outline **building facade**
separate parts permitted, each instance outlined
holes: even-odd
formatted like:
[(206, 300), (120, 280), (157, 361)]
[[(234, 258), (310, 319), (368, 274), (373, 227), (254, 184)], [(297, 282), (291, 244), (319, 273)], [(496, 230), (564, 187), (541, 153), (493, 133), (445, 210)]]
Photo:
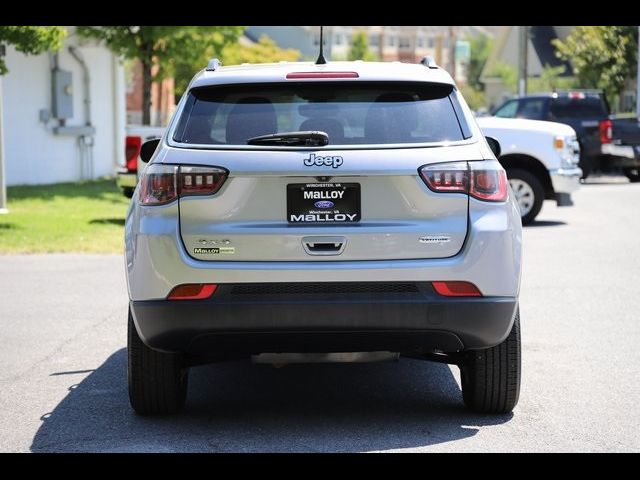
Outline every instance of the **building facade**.
[(61, 50), (55, 54), (51, 53), (34, 56), (28, 56), (16, 51), (13, 47), (7, 47), (6, 58), (9, 73), (1, 77), (3, 98), (4, 144), (6, 181), (8, 185), (56, 183), (94, 178), (113, 174), (116, 165), (124, 162), (125, 108), (125, 79), (123, 65), (108, 49), (93, 42), (77, 38), (73, 27), (66, 27), (69, 33)]
[[(127, 124), (131, 124), (138, 125), (142, 124), (143, 96), (143, 85), (142, 64), (138, 59), (125, 62), (126, 94), (126, 112)], [(156, 126), (166, 126), (175, 109), (174, 79), (170, 77), (157, 81), (151, 83), (151, 99), (150, 124)], [(156, 74), (158, 67), (154, 66), (152, 70), (152, 75)]]
[[(494, 47), (483, 69), (481, 80), (485, 87), (486, 98), (490, 106), (496, 106), (513, 94), (504, 83), (501, 77), (495, 75), (496, 68), (500, 63), (505, 64), (517, 69), (519, 60), (519, 26), (504, 26), (497, 36)], [(527, 77), (539, 77), (545, 67), (564, 67), (565, 71), (561, 76), (571, 76), (573, 72), (570, 64), (556, 57), (552, 40), (557, 39), (565, 40), (574, 28), (573, 26), (529, 26), (527, 42)]]
[[(455, 75), (458, 81), (464, 81), (464, 71), (455, 72), (456, 68), (453, 62), (456, 41), (475, 35), (486, 35), (493, 38), (499, 27), (467, 26), (325, 26), (324, 34), (325, 57), (330, 60), (347, 60), (354, 32), (363, 31), (368, 35), (370, 51), (383, 61), (399, 61), (411, 63), (418, 62), (427, 55), (434, 57), (437, 63)], [(264, 33), (271, 38), (282, 48), (295, 48), (301, 51), (304, 60), (311, 61), (317, 58), (320, 40), (320, 31), (318, 26), (249, 26), (245, 34), (251, 38), (256, 39)]]

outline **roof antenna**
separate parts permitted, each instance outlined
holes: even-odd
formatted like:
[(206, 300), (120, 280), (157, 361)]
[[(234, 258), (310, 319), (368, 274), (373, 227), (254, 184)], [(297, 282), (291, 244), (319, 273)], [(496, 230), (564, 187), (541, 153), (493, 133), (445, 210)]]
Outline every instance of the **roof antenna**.
[(323, 54), (323, 26), (320, 26), (320, 50), (318, 59), (316, 60), (315, 64), (320, 65), (326, 64), (327, 62)]

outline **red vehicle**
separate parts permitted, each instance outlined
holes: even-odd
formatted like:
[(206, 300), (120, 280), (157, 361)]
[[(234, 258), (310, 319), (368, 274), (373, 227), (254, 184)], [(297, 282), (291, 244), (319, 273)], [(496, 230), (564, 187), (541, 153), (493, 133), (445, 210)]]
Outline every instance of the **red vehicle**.
[(165, 127), (159, 127), (132, 125), (127, 127), (126, 131), (125, 152), (125, 165), (120, 168), (117, 172), (116, 183), (126, 197), (131, 198), (137, 184), (137, 175), (139, 168), (140, 158), (139, 158), (141, 146), (144, 142), (161, 137), (164, 133)]

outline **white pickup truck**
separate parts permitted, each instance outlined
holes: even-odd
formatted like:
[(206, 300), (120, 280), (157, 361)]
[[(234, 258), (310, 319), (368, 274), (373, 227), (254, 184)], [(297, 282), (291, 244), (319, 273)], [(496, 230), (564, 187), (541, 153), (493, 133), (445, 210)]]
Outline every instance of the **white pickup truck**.
[(162, 137), (165, 127), (161, 127), (137, 125), (128, 125), (126, 128), (125, 153), (125, 165), (121, 166), (117, 171), (116, 180), (117, 185), (122, 191), (125, 196), (131, 198), (137, 184), (137, 174), (140, 168), (144, 166), (139, 157), (141, 145), (149, 140)]
[(530, 224), (539, 213), (546, 198), (556, 200), (558, 206), (572, 206), (571, 193), (579, 188), (582, 172), (578, 165), (580, 154), (580, 149), (574, 129), (567, 125), (554, 122), (533, 120), (490, 117), (478, 117), (477, 121), (483, 133), (498, 140), (501, 146), (500, 162), (506, 170), (509, 182), (519, 204), (523, 224)]

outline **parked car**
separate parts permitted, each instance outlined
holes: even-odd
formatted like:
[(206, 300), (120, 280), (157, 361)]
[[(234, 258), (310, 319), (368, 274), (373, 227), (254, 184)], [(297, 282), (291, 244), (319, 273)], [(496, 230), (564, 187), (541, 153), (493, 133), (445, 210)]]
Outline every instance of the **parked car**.
[(613, 164), (622, 168), (623, 173), (628, 177), (631, 182), (640, 182), (640, 123), (637, 117), (612, 117), (612, 141), (602, 145), (602, 153), (608, 158), (613, 159)]
[(493, 116), (505, 118), (520, 118), (558, 122), (567, 124), (576, 131), (581, 150), (580, 165), (585, 179), (593, 171), (601, 169), (606, 171), (619, 167), (633, 181), (639, 181), (638, 170), (640, 163), (640, 126), (636, 120), (619, 118), (610, 115), (609, 105), (601, 91), (594, 90), (573, 90), (539, 94), (533, 94), (508, 100), (493, 111)]
[(125, 148), (125, 164), (116, 171), (116, 183), (126, 197), (131, 198), (137, 183), (139, 167), (140, 167), (140, 151), (142, 144), (149, 140), (161, 138), (166, 127), (145, 126), (139, 125), (129, 125), (126, 127)]
[(140, 414), (177, 412), (184, 405), (189, 366), (225, 359), (251, 357), (254, 361), (278, 364), (315, 361), (378, 361), (403, 355), (457, 365), (460, 369), (464, 404), (476, 412), (497, 413), (512, 411), (519, 398), (521, 354), (518, 299), (520, 286), (522, 229), (517, 202), (510, 194), (505, 170), (496, 159), (497, 141), (486, 141), (450, 75), (430, 62), (420, 65), (369, 62), (287, 63), (222, 67), (215, 60), (192, 80), (162, 139), (144, 143), (140, 154), (146, 165), (127, 213), (125, 228), (126, 275), (130, 305), (128, 321), (128, 379), (131, 405)]
[(540, 212), (545, 199), (555, 200), (560, 207), (573, 205), (571, 194), (579, 188), (582, 172), (578, 165), (580, 157), (580, 149), (575, 131), (567, 125), (553, 122), (492, 117), (477, 118), (478, 124), (484, 134), (495, 138), (500, 142), (502, 149), (499, 161), (505, 169), (519, 206), (523, 225), (530, 224)]

